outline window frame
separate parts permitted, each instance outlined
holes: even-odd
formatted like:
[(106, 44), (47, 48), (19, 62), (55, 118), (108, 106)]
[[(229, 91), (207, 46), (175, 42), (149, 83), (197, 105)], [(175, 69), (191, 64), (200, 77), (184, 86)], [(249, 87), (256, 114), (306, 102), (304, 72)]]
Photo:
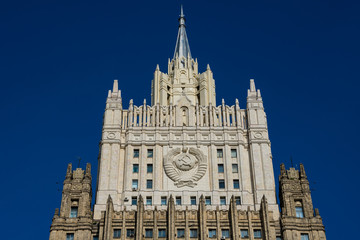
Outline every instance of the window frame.
[(225, 179), (219, 179), (218, 181), (219, 185), (219, 189), (225, 189)]
[(220, 196), (220, 205), (226, 205), (227, 201), (226, 203), (226, 197), (224, 196)]
[[(147, 228), (145, 228), (145, 238), (153, 238), (153, 229)], [(147, 233), (151, 233), (151, 236), (147, 236)]]
[(138, 149), (133, 149), (133, 158), (139, 158), (140, 156), (140, 150)]
[[(153, 154), (154, 154), (154, 152), (153, 149), (147, 149), (147, 158), (153, 158)], [(150, 153), (151, 153), (151, 154)], [(150, 154), (150, 155), (149, 155)]]
[[(176, 237), (179, 238), (185, 238), (185, 229), (183, 228), (178, 228), (176, 229), (177, 231)], [(179, 234), (180, 230), (182, 233), (182, 235)]]
[(197, 205), (197, 201), (196, 196), (190, 196), (190, 205)]
[[(253, 232), (254, 239), (261, 239), (262, 237), (262, 233), (261, 229), (254, 229)], [(258, 233), (260, 233), (260, 236), (255, 235)]]
[[(133, 164), (133, 173), (139, 173), (139, 164)], [(135, 170), (136, 168), (136, 172)]]
[(217, 149), (217, 158), (223, 158), (223, 149)]
[[(153, 173), (153, 165), (154, 164), (151, 163), (147, 164), (147, 173)], [(150, 171), (149, 172), (149, 170), (150, 170)]]
[(75, 233), (74, 235), (74, 233), (66, 233), (66, 240), (74, 240)]
[(153, 189), (153, 180), (151, 179), (147, 179), (146, 184), (146, 188), (149, 189)]
[(226, 236), (225, 237), (226, 238), (230, 238), (230, 230), (228, 229), (221, 229), (221, 238), (223, 238), (224, 236), (224, 231), (227, 231), (228, 235)]
[[(249, 238), (249, 230), (247, 229), (240, 229), (240, 234), (241, 238)], [(242, 233), (246, 233), (246, 235), (244, 234)]]
[(126, 237), (129, 238), (134, 238), (135, 236), (135, 229), (133, 228), (127, 228), (126, 231)]
[[(208, 229), (208, 237), (211, 238), (217, 238), (217, 234), (216, 229), (212, 228)], [(215, 233), (213, 235), (210, 233)]]
[[(167, 205), (167, 197), (165, 196), (161, 196), (161, 204), (162, 206)], [(164, 199), (165, 202), (163, 202)]]
[[(231, 149), (231, 158), (237, 158), (237, 149)], [(235, 151), (235, 156), (233, 156), (233, 154)]]
[[(113, 230), (113, 238), (121, 238), (121, 229), (116, 228), (114, 229)], [(119, 235), (116, 234), (117, 232), (118, 234)]]
[[(131, 205), (133, 206), (137, 206), (137, 200), (138, 202), (137, 196), (132, 196), (131, 199)], [(135, 205), (134, 203), (135, 200)]]
[(132, 189), (134, 190), (138, 190), (139, 188), (139, 183), (138, 179), (132, 179)]
[(240, 189), (240, 183), (239, 179), (233, 179), (233, 188), (236, 189)]
[(239, 172), (238, 165), (237, 163), (233, 163), (232, 166), (232, 173), (238, 173)]
[[(166, 234), (166, 229), (165, 228), (162, 228), (158, 229), (158, 238), (166, 238), (167, 237)], [(160, 236), (160, 232), (165, 234), (163, 235), (165, 236)]]
[(176, 196), (175, 199), (175, 205), (182, 205), (182, 201), (181, 196)]
[[(78, 216), (78, 206), (71, 206), (70, 211), (70, 213), (69, 218), (77, 218)], [(76, 211), (73, 211), (74, 210)]]
[[(192, 228), (190, 228), (189, 232), (190, 236), (188, 237), (193, 238), (198, 238), (199, 234), (198, 236), (198, 229)], [(195, 233), (193, 232), (197, 233), (195, 235), (197, 236), (195, 236), (191, 233)]]
[(152, 196), (146, 196), (146, 204), (147, 206), (151, 206), (152, 204)]
[(223, 163), (219, 163), (218, 166), (218, 173), (224, 173), (224, 164)]

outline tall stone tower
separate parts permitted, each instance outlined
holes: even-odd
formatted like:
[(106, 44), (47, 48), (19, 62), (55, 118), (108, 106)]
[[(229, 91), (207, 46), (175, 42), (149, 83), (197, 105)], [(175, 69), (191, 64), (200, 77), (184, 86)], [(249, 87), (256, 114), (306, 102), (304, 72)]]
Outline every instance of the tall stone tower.
[(236, 98), (233, 105), (226, 105), (223, 99), (220, 105), (216, 105), (215, 84), (212, 72), (208, 64), (205, 72), (199, 73), (197, 60), (192, 57), (186, 32), (185, 17), (181, 8), (178, 34), (173, 59), (169, 59), (167, 73), (161, 72), (157, 65), (151, 87), (151, 105), (147, 105), (146, 100), (140, 105), (136, 105), (130, 100), (128, 109), (123, 109), (121, 93), (116, 79), (107, 97), (100, 148), (95, 203), (91, 212), (91, 178), (89, 165), (84, 175), (83, 169), (76, 169), (73, 173), (69, 165), (65, 180), (60, 214), (56, 211), (51, 228), (50, 239), (99, 239), (103, 240), (122, 239), (187, 239), (274, 239), (303, 240), (325, 239), (324, 227), (317, 211), (314, 217), (308, 181), (302, 164), (299, 172), (292, 168), (286, 172), (283, 165), (280, 177), (280, 198), (281, 214), (277, 202), (271, 150), (266, 117), (260, 90), (256, 89), (254, 80), (250, 80), (246, 108), (241, 108)]

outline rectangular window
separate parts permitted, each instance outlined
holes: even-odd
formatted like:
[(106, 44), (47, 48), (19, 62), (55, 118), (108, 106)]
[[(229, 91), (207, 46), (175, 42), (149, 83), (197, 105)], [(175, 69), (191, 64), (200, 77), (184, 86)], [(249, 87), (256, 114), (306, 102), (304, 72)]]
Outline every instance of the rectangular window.
[(178, 196), (176, 198), (176, 205), (181, 205), (181, 198), (182, 197)]
[(145, 238), (152, 238), (153, 236), (153, 229), (145, 229)]
[(166, 236), (166, 229), (159, 229), (158, 232), (158, 237), (161, 238), (165, 238)]
[(97, 236), (93, 236), (93, 240), (98, 240), (100, 238)]
[(137, 197), (135, 196), (133, 196), (131, 200), (131, 204), (133, 205), (137, 205)]
[(224, 173), (224, 165), (222, 164), (218, 164), (218, 173)]
[(257, 229), (255, 229), (254, 232), (254, 238), (261, 238), (262, 236), (261, 237), (262, 233), (261, 235), (261, 230)]
[(133, 158), (139, 158), (139, 149), (134, 149), (133, 154)]
[(209, 233), (208, 236), (209, 234), (209, 238), (216, 238), (216, 229), (209, 229)]
[(282, 239), (279, 235), (278, 237), (277, 235), (276, 240), (282, 240)]
[(296, 213), (296, 217), (299, 218), (304, 218), (303, 208), (300, 206), (299, 207), (295, 207)]
[(226, 197), (222, 196), (221, 198), (220, 196), (220, 205), (226, 205)]
[(146, 205), (152, 205), (152, 197), (151, 196), (147, 196), (146, 199)]
[(223, 229), (221, 230), (222, 234), (222, 238), (230, 238), (230, 233), (229, 229)]
[(241, 198), (238, 196), (236, 196), (235, 199), (236, 205), (241, 205)]
[(166, 196), (162, 196), (161, 199), (161, 205), (167, 205), (167, 197)]
[(192, 196), (191, 195), (190, 200), (191, 205), (196, 205), (196, 196)]
[(241, 232), (241, 238), (249, 238), (249, 233), (247, 229), (241, 229), (240, 234)]
[(238, 164), (232, 164), (232, 173), (238, 173)]
[(177, 238), (184, 238), (185, 233), (184, 229), (177, 229)]
[(133, 238), (135, 234), (135, 230), (133, 229), (127, 229), (126, 236), (129, 238)]
[(198, 233), (197, 229), (190, 229), (190, 238), (197, 238), (198, 237)]
[(138, 180), (137, 179), (133, 179), (132, 182), (132, 188), (133, 190), (137, 190), (138, 188)]
[(211, 205), (211, 197), (210, 196), (206, 196), (205, 199), (205, 205)]
[(66, 236), (66, 240), (74, 240), (74, 233), (67, 233)]
[(233, 180), (233, 188), (235, 189), (239, 189), (240, 188), (239, 185), (239, 180)]
[(223, 150), (221, 149), (217, 149), (217, 158), (223, 158)]
[(139, 164), (133, 164), (133, 173), (138, 173), (139, 171)]
[(147, 189), (152, 189), (153, 187), (153, 181), (151, 180), (147, 180), (146, 187), (147, 185)]
[(70, 216), (70, 218), (76, 218), (78, 214), (78, 207), (71, 207)]
[(302, 233), (301, 236), (301, 240), (309, 240), (309, 235), (307, 234)]
[(148, 149), (147, 152), (147, 158), (153, 158), (153, 149)]
[(237, 150), (235, 149), (231, 149), (231, 158), (237, 158)]
[(219, 189), (225, 189), (225, 180), (223, 179), (219, 179)]
[(114, 238), (120, 238), (121, 236), (121, 229), (114, 229), (113, 239)]
[(147, 173), (152, 173), (153, 171), (153, 164), (147, 164)]

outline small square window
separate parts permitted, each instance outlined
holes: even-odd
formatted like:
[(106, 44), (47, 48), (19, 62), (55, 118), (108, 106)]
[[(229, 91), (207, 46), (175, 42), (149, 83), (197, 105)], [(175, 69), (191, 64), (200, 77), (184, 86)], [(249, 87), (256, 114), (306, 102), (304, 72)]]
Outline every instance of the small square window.
[(209, 233), (208, 236), (209, 234), (209, 238), (216, 238), (216, 229), (209, 229)]
[(249, 238), (249, 233), (247, 229), (241, 229), (240, 234), (241, 232), (241, 238)]
[(238, 164), (232, 164), (232, 173), (238, 173)]
[(152, 197), (151, 196), (147, 196), (146, 199), (146, 205), (152, 205)]
[(296, 217), (299, 218), (304, 218), (303, 208), (300, 206), (296, 207), (295, 206), (296, 213)]
[(197, 229), (190, 229), (190, 238), (197, 238), (198, 237), (198, 233)]
[(221, 230), (222, 234), (222, 238), (230, 238), (230, 233), (229, 229), (223, 229)]
[(301, 240), (309, 240), (309, 235), (305, 233), (302, 233), (301, 236)]
[(235, 149), (231, 149), (231, 158), (237, 158), (237, 150)]
[(276, 240), (282, 240), (282, 239), (279, 235), (278, 237), (277, 235)]
[(191, 195), (190, 200), (191, 205), (196, 205), (196, 196), (192, 196)]
[(205, 199), (205, 205), (211, 205), (211, 197), (210, 196), (206, 196)]
[(225, 180), (223, 179), (219, 179), (219, 189), (225, 189)]
[(153, 164), (147, 164), (147, 173), (152, 173), (153, 171)]
[(66, 236), (66, 240), (74, 240), (74, 233), (67, 233)]
[(254, 238), (261, 238), (262, 236), (261, 237), (262, 233), (261, 235), (261, 230), (257, 229), (255, 229), (254, 232)]
[(185, 234), (185, 233), (184, 229), (177, 229), (177, 238), (184, 238)]
[(233, 180), (233, 188), (235, 189), (239, 189), (240, 188), (239, 185), (239, 180)]
[(97, 236), (93, 236), (93, 240), (98, 240), (100, 238)]
[(132, 188), (133, 190), (137, 190), (138, 188), (138, 180), (137, 179), (133, 179), (132, 182)]
[(134, 159), (135, 158), (139, 158), (139, 149), (134, 149), (133, 154)]
[(161, 199), (161, 205), (167, 205), (167, 197), (166, 196), (162, 196)]
[(153, 236), (153, 229), (145, 229), (145, 238), (152, 238)]
[(139, 164), (133, 164), (133, 173), (138, 173), (139, 171)]
[(178, 196), (176, 198), (176, 205), (181, 205), (181, 198), (182, 197)]
[(238, 196), (236, 196), (235, 199), (236, 205), (241, 205), (241, 198)]
[(224, 164), (218, 164), (218, 173), (224, 173)]
[(76, 218), (78, 214), (78, 207), (71, 207), (70, 216), (70, 218)]
[(166, 229), (158, 229), (158, 237), (161, 238), (166, 238)]
[(223, 150), (221, 149), (217, 149), (217, 158), (223, 158)]
[(121, 229), (114, 229), (113, 239), (114, 238), (120, 238), (121, 236)]
[(135, 196), (133, 196), (131, 200), (131, 204), (133, 205), (137, 205), (137, 197)]
[(152, 189), (153, 187), (153, 181), (151, 180), (147, 180), (146, 187), (147, 185), (147, 189)]
[(226, 197), (222, 196), (221, 198), (220, 196), (220, 205), (226, 205)]
[(148, 149), (147, 152), (147, 158), (153, 158), (153, 149)]
[(133, 238), (135, 234), (135, 230), (133, 229), (127, 229), (126, 236), (126, 237), (131, 238)]

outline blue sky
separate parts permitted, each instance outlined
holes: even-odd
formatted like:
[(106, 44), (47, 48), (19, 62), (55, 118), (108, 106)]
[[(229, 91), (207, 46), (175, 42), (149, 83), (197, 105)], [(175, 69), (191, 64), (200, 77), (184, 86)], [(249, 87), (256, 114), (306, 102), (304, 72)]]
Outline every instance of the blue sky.
[[(87, 162), (91, 162), (95, 190), (98, 145), (101, 135), (102, 118), (108, 89), (112, 87), (113, 79), (119, 79), (125, 108), (132, 97), (136, 105), (141, 105), (145, 97), (150, 103), (150, 85), (156, 65), (163, 71), (167, 71), (167, 59), (172, 57), (176, 40), (180, 3), (184, 4), (184, 9), (187, 20), (187, 32), (193, 57), (198, 57), (200, 71), (204, 71), (209, 62), (216, 81), (218, 103), (223, 97), (229, 106), (238, 98), (241, 108), (245, 107), (249, 78), (255, 78), (256, 86), (261, 90), (268, 119), (276, 179), (279, 173), (279, 166), (282, 161), (289, 167), (291, 155), (295, 166), (303, 162), (311, 184), (314, 207), (320, 208), (329, 240), (338, 237), (341, 229), (341, 239), (353, 238), (358, 225), (357, 217), (360, 213), (355, 202), (358, 197), (358, 170), (359, 102), (360, 6), (359, 1), (234, 1), (96, 1), (1, 1), (0, 6), (0, 68), (1, 92), (0, 96), (2, 115), (0, 119), (1, 133), (1, 210), (2, 239), (47, 239), (54, 209), (60, 206), (62, 184), (68, 161), (77, 166), (77, 158), (82, 157), (81, 168)], [(14, 224), (25, 219), (27, 225)]]

